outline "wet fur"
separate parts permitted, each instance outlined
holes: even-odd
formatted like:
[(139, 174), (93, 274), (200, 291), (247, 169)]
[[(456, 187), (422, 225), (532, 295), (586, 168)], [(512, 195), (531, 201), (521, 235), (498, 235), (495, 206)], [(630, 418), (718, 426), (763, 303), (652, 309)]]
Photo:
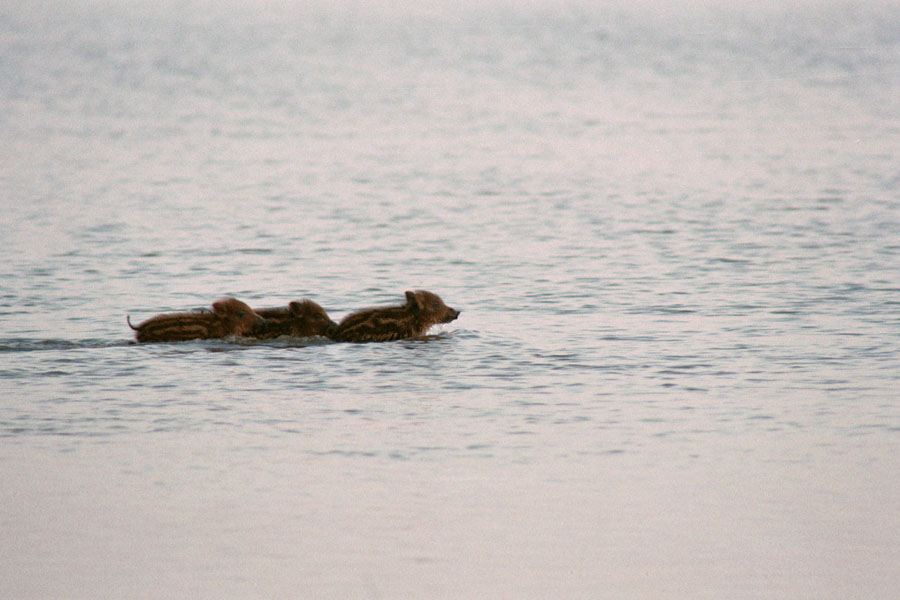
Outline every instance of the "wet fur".
[(422, 336), (435, 324), (451, 322), (459, 316), (459, 311), (445, 305), (441, 298), (430, 292), (422, 290), (405, 292), (407, 301), (405, 305), (360, 310), (349, 315), (342, 319), (331, 337), (336, 341), (357, 342), (391, 341)]
[(227, 337), (231, 335), (246, 336), (258, 332), (264, 332), (266, 328), (266, 321), (246, 304), (233, 298), (226, 298), (212, 304), (212, 311), (175, 313), (171, 313), (155, 316), (135, 326), (130, 323), (130, 314), (127, 319), (129, 327), (136, 331), (137, 342), (171, 342), (198, 339), (213, 339)]
[(326, 336), (332, 334), (337, 324), (329, 318), (325, 310), (318, 304), (310, 300), (291, 301), (287, 307), (257, 309), (256, 313), (266, 319), (268, 325), (265, 333), (253, 335), (260, 339), (269, 339), (281, 336), (303, 337)]

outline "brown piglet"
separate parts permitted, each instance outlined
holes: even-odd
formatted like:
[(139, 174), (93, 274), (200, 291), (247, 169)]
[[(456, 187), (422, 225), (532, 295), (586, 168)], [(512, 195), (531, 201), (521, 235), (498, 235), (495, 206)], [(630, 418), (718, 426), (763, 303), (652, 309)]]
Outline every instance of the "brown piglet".
[(262, 339), (268, 339), (283, 336), (301, 337), (330, 336), (333, 332), (336, 325), (328, 316), (325, 310), (320, 305), (310, 300), (306, 299), (301, 301), (291, 301), (287, 307), (257, 309), (256, 313), (266, 319), (268, 326), (265, 332), (253, 336)]
[(159, 314), (135, 326), (130, 323), (130, 315), (127, 320), (129, 327), (136, 331), (137, 342), (171, 342), (198, 339), (207, 339), (224, 338), (232, 335), (247, 336), (265, 333), (267, 326), (266, 320), (255, 312), (246, 304), (234, 298), (225, 298), (212, 304), (212, 311)]
[(338, 325), (331, 337), (337, 341), (355, 342), (388, 341), (422, 336), (434, 324), (451, 322), (459, 316), (460, 312), (446, 305), (436, 294), (422, 290), (405, 292), (407, 301), (405, 305), (360, 310), (345, 317)]

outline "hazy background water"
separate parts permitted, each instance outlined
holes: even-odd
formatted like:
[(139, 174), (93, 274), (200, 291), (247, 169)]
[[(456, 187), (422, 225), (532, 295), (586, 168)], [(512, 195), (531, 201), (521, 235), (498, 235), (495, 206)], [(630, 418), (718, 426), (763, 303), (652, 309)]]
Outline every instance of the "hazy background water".
[[(889, 598), (899, 589), (900, 315), (900, 13), (891, 2), (791, 2), (727, 8), (714, 3), (418, 2), (11, 2), (0, 5), (0, 324), (0, 596), (12, 598), (177, 597), (500, 598)], [(414, 287), (435, 291), (463, 315), (425, 340), (359, 345), (296, 340), (135, 345), (124, 319), (205, 306), (226, 293), (261, 307), (309, 296), (337, 318), (360, 307), (398, 302)]]

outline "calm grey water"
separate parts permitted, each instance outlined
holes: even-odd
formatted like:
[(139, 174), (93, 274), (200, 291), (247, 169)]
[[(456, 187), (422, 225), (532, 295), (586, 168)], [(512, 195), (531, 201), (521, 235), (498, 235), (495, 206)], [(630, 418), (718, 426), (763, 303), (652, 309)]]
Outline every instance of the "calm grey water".
[[(890, 598), (900, 590), (900, 154), (900, 13), (892, 3), (791, 1), (725, 9), (702, 3), (435, 2), (6, 2), (0, 6), (0, 531), (0, 598)], [(415, 287), (434, 291), (463, 315), (424, 340), (358, 345), (312, 340), (222, 341), (135, 345), (125, 320), (205, 306), (226, 294), (263, 308), (311, 297), (337, 318), (356, 308), (398, 302)]]

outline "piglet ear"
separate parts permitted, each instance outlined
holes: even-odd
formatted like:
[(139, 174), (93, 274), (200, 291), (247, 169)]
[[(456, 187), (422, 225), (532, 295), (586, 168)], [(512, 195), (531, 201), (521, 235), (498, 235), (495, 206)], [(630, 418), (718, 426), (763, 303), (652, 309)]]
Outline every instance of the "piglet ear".
[(407, 306), (415, 308), (421, 311), (424, 307), (420, 299), (416, 293), (412, 291), (406, 291), (405, 295), (407, 299)]
[(226, 296), (217, 301), (212, 304), (213, 312), (221, 316), (226, 316), (233, 313), (242, 303), (231, 297)]

